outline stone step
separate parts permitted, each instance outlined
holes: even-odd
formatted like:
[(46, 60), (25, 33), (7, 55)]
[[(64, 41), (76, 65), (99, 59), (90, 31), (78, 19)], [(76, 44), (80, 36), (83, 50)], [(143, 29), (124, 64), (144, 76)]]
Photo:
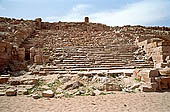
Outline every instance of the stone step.
[(86, 58), (88, 57), (86, 56), (72, 56), (73, 59)]
[(146, 65), (144, 64), (154, 65), (154, 63), (142, 62), (135, 62), (135, 64), (139, 64), (143, 65), (141, 64)]
[(145, 62), (145, 60), (131, 60), (131, 62)]
[(154, 64), (143, 63), (141, 64), (137, 64), (135, 65), (142, 66), (154, 66)]
[(94, 65), (94, 67), (123, 67), (125, 65), (104, 65), (100, 64), (102, 65), (97, 64), (99, 65)]
[(45, 67), (47, 68), (40, 68), (41, 71), (54, 71), (58, 72), (63, 71), (85, 71), (98, 70), (110, 70), (111, 68), (102, 67), (98, 68), (90, 68), (92, 67), (84, 68), (77, 68), (79, 67), (75, 68), (65, 69), (60, 69), (56, 67), (57, 68), (51, 68)]
[[(115, 63), (117, 62), (113, 63), (109, 63), (111, 62), (105, 63), (107, 62), (104, 62), (100, 63), (100, 65), (126, 65), (126, 63)], [(98, 65), (98, 64), (94, 64), (94, 65)]]
[(91, 66), (91, 64), (70, 64), (66, 63), (68, 64), (62, 63), (64, 64), (58, 64), (55, 66), (67, 66), (65, 67), (72, 66)]
[(99, 70), (107, 70), (122, 69), (134, 69), (135, 67), (134, 66), (130, 66), (118, 67), (99, 67), (93, 68), (95, 67), (91, 67), (81, 68), (83, 67), (79, 68), (79, 67), (67, 69), (61, 69), (55, 66), (51, 67), (42, 67), (41, 66), (40, 71), (84, 71)]
[(153, 66), (136, 66), (136, 68), (153, 68)]
[(85, 59), (79, 60), (81, 59), (77, 60), (70, 59), (67, 59), (63, 60), (63, 63), (79, 63), (77, 62), (83, 63), (90, 62), (90, 60), (83, 60)]
[(61, 62), (57, 64), (92, 64), (94, 62), (88, 61), (82, 61), (76, 62), (78, 61), (74, 61), (70, 62)]

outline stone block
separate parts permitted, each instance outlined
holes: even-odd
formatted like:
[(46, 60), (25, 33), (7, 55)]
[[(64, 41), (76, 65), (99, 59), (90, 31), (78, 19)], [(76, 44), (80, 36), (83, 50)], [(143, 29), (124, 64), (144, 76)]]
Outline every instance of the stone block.
[(170, 89), (170, 77), (161, 77), (160, 85), (162, 89)]
[(153, 90), (154, 91), (158, 91), (159, 87), (159, 84), (157, 82), (153, 82), (150, 84)]
[(5, 96), (5, 92), (1, 92), (0, 90), (0, 96)]
[(82, 82), (78, 81), (74, 81), (72, 82), (68, 82), (63, 85), (62, 89), (64, 90), (68, 89), (71, 90), (76, 89), (82, 86), (84, 86), (84, 84)]
[(145, 87), (146, 86), (142, 87), (142, 91), (145, 92), (156, 92), (152, 89), (154, 88), (148, 87), (147, 86)]
[(34, 58), (34, 62), (37, 64), (42, 64), (42, 60), (40, 55), (35, 55)]
[(164, 68), (169, 64), (161, 62), (159, 63), (155, 63), (154, 68)]
[(151, 78), (143, 76), (141, 77), (141, 81), (142, 81), (146, 83), (151, 83), (156, 81), (155, 78), (156, 77), (151, 77)]
[(47, 55), (43, 55), (42, 58), (43, 63), (45, 63), (49, 62), (49, 57), (51, 56)]
[(40, 71), (39, 74), (41, 76), (46, 76), (47, 75), (45, 71)]
[(5, 47), (6, 49), (7, 43), (6, 42), (2, 42), (1, 40), (0, 45), (0, 47)]
[(120, 85), (114, 84), (105, 84), (104, 87), (105, 90), (108, 91), (121, 91)]
[(158, 46), (169, 46), (170, 44), (167, 42), (158, 42)]
[(89, 21), (89, 17), (85, 17), (85, 22), (88, 23)]
[(43, 91), (42, 96), (45, 97), (50, 98), (54, 97), (54, 92), (51, 90), (46, 90), (48, 91)]
[(0, 47), (0, 53), (4, 53), (6, 50), (6, 48), (4, 47)]
[(6, 91), (6, 95), (9, 96), (16, 96), (17, 94), (17, 90), (15, 89), (9, 89)]
[(24, 89), (19, 89), (17, 92), (18, 95), (28, 95), (28, 93), (27, 89), (26, 89), (22, 88)]
[(38, 79), (36, 78), (30, 78), (26, 79), (22, 79), (20, 82), (22, 83), (20, 84), (27, 85), (34, 85), (38, 83)]
[(39, 99), (41, 97), (37, 94), (33, 94), (32, 97), (35, 99)]
[(20, 80), (9, 80), (9, 84), (13, 86), (18, 85), (20, 85)]
[(14, 46), (10, 43), (8, 44), (7, 45), (7, 49), (6, 47), (7, 51), (7, 54), (11, 54), (12, 50), (12, 46)]
[(3, 84), (8, 82), (9, 78), (10, 77), (0, 77), (0, 84)]
[(139, 73), (141, 77), (149, 77), (147, 78), (159, 76), (159, 73), (157, 69), (144, 69), (139, 72)]
[(130, 78), (133, 74), (134, 73), (129, 73), (125, 72), (124, 73), (123, 72), (124, 76), (129, 76)]
[(164, 76), (165, 75), (170, 75), (170, 68), (161, 68), (163, 69), (159, 69), (159, 71), (160, 75)]
[(18, 54), (25, 54), (25, 48), (18, 48), (17, 51)]
[(133, 77), (137, 79), (141, 80), (141, 75), (138, 73), (142, 70), (138, 69), (135, 69), (133, 72)]

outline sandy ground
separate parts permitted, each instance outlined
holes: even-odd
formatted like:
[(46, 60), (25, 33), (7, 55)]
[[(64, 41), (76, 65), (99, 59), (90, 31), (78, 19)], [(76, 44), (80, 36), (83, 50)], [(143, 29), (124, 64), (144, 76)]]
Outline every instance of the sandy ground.
[(170, 94), (169, 92), (159, 93), (129, 93), (117, 92), (114, 94), (99, 96), (80, 96), (72, 98), (67, 98), (55, 99), (57, 98), (48, 99), (42, 98), (37, 100), (30, 97), (23, 96), (5, 97), (7, 96), (1, 97), (0, 98), (0, 112), (170, 112)]

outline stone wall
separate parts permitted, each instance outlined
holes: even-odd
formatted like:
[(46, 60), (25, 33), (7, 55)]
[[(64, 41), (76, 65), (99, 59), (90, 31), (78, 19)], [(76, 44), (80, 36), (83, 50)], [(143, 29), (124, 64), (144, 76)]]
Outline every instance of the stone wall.
[(3, 71), (7, 66), (7, 65), (9, 62), (11, 58), (12, 49), (12, 45), (8, 43), (1, 41), (0, 42), (0, 71)]
[(137, 45), (141, 47), (143, 47), (144, 51), (145, 49), (146, 55), (146, 57), (149, 61), (149, 59), (153, 60), (154, 64), (154, 67), (157, 68), (166, 68), (164, 67), (169, 66), (170, 63), (169, 62), (170, 59), (168, 58), (170, 55), (170, 42), (158, 39), (148, 39), (150, 40), (146, 40), (141, 42), (137, 42)]
[(142, 91), (145, 92), (151, 92), (162, 91), (170, 89), (170, 78), (169, 71), (170, 69), (168, 68), (160, 68), (162, 69), (157, 70), (159, 69), (136, 69), (133, 73), (133, 77), (137, 79), (143, 83), (144, 83), (143, 88), (142, 86)]
[(25, 49), (23, 48), (19, 48), (15, 47), (10, 43), (8, 42), (0, 41), (0, 73), (10, 71), (16, 71), (24, 69), (25, 65)]

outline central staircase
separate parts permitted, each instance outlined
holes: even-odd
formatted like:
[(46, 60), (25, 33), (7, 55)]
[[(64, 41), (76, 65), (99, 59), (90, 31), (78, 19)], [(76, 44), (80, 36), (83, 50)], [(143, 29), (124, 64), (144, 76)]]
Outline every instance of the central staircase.
[[(53, 66), (49, 66), (41, 67), (40, 70), (50, 74), (67, 74), (67, 73), (71, 74), (75, 74), (84, 72), (89, 73), (87, 72), (97, 71), (94, 73), (98, 73), (100, 71), (107, 71), (121, 69), (126, 69), (145, 68), (153, 68), (154, 65), (153, 62), (144, 60), (139, 60), (135, 59), (135, 54), (131, 51), (128, 51), (127, 48), (129, 48), (129, 50), (131, 50), (135, 48), (137, 46), (133, 45), (127, 45), (129, 46), (124, 45), (126, 46), (102, 46), (98, 47), (86, 46), (75, 46), (70, 47), (56, 48), (55, 53), (54, 52), (55, 57), (54, 61)], [(126, 47), (126, 50), (123, 49), (125, 49)]]

